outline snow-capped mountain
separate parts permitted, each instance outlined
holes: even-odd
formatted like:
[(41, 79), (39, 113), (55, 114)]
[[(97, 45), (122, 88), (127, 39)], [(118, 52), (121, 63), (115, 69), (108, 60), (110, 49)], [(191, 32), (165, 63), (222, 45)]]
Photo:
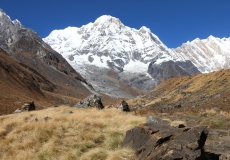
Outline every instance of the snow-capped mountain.
[[(136, 29), (125, 26), (119, 19), (108, 15), (105, 15), (98, 18), (94, 23), (90, 23), (79, 28), (75, 27), (68, 27), (62, 30), (55, 30), (51, 32), (49, 36), (43, 39), (47, 43), (56, 51), (63, 55), (63, 57), (91, 83), (94, 84), (95, 88), (104, 92), (113, 94), (116, 92), (116, 88), (118, 81), (124, 82), (136, 88), (143, 90), (150, 90), (156, 86), (161, 80), (170, 77), (174, 77), (174, 75), (167, 71), (167, 75), (165, 75), (164, 67), (160, 67), (162, 63), (166, 63), (170, 61), (169, 69), (180, 69), (180, 71), (176, 71), (178, 76), (192, 74), (187, 70), (192, 67), (195, 74), (200, 72), (198, 70), (194, 69), (192, 63), (186, 64), (189, 62), (187, 59), (177, 63), (182, 59), (173, 57), (174, 52), (161, 42), (161, 40), (146, 27), (141, 27), (140, 29)], [(111, 70), (117, 75), (111, 79)], [(103, 75), (103, 78), (98, 79), (98, 75)], [(111, 85), (115, 85), (112, 90), (108, 91), (108, 88), (113, 88)], [(100, 82), (104, 80), (104, 84)], [(102, 89), (104, 86), (105, 90)]]
[(222, 38), (222, 39), (211, 36), (210, 36), (206, 39), (201, 40), (198, 38), (196, 39), (191, 42), (184, 43), (182, 46), (172, 50), (174, 53), (174, 57), (179, 58), (183, 60), (190, 60), (201, 72), (205, 73), (215, 71), (222, 69), (229, 69), (230, 67), (230, 38)]
[[(173, 59), (169, 55), (167, 47), (161, 42), (157, 36), (152, 33), (147, 27), (142, 27), (138, 30), (128, 27), (121, 23), (119, 19), (109, 16), (105, 15), (98, 18), (94, 23), (90, 23), (79, 28), (75, 27), (69, 27), (63, 30), (56, 30), (52, 31), (50, 35), (43, 40), (53, 47), (52, 48), (56, 50), (71, 62), (71, 64), (76, 63), (78, 64), (83, 62), (84, 63), (101, 67), (108, 68), (112, 66), (120, 71), (141, 72), (146, 71), (148, 67), (148, 63), (160, 56), (164, 54), (164, 59)], [(135, 65), (136, 69), (134, 71), (133, 69)]]

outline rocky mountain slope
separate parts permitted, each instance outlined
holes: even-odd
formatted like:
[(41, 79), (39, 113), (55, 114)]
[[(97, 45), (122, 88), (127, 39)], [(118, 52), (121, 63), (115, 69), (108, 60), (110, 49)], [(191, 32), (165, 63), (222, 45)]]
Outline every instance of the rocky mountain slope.
[[(13, 96), (9, 96), (14, 92), (12, 86), (8, 86), (14, 81), (16, 86), (24, 86), (27, 94), (20, 100), (22, 101), (26, 100), (26, 96), (30, 100), (37, 97), (38, 96), (34, 96), (38, 94), (43, 94), (46, 92), (48, 92), (57, 98), (62, 101), (55, 101), (59, 103), (59, 104), (68, 102), (67, 98), (63, 98), (66, 96), (71, 97), (77, 99), (81, 99), (91, 94), (92, 86), (88, 84), (82, 76), (71, 67), (68, 63), (60, 54), (55, 51), (40, 38), (33, 30), (26, 28), (17, 20), (11, 21), (10, 17), (0, 9), (0, 46), (3, 52), (11, 56), (10, 63), (2, 61), (1, 77), (3, 73), (9, 73), (4, 75), (1, 84), (5, 83), (1, 87), (7, 88), (11, 88), (13, 90), (9, 90), (9, 94), (5, 94), (5, 96), (1, 96), (1, 102), (5, 102), (11, 97)], [(20, 99), (20, 95), (19, 90), (15, 90), (15, 94), (19, 94), (18, 98)], [(18, 108), (19, 106), (14, 106), (8, 101), (10, 106), (14, 108)], [(14, 78), (20, 76), (26, 81), (20, 80), (17, 80), (21, 78)], [(8, 104), (2, 103), (3, 107), (7, 107)], [(14, 63), (18, 63), (19, 60), (19, 65), (14, 65)], [(29, 85), (30, 89), (26, 88), (27, 85)], [(7, 111), (6, 113), (12, 113)], [(21, 88), (22, 92), (24, 90)], [(9, 82), (6, 81), (9, 79)], [(26, 71), (24, 71), (26, 67)], [(13, 77), (10, 75), (14, 75)], [(12, 98), (15, 99), (16, 97)]]
[[(40, 73), (49, 80), (54, 83), (61, 83), (60, 79), (65, 77), (66, 75), (74, 80), (75, 78), (75, 83), (81, 88), (85, 89), (87, 91), (88, 89), (83, 85), (81, 83), (87, 84), (83, 77), (72, 68), (68, 63), (61, 55), (56, 52), (39, 37), (36, 32), (31, 29), (26, 28), (17, 20), (11, 21), (10, 17), (0, 9), (0, 35), (1, 33), (0, 42), (0, 47), (6, 51), (10, 55), (24, 64), (34, 69)], [(66, 83), (69, 83), (67, 78)], [(59, 79), (57, 75), (60, 77)]]
[[(125, 26), (119, 19), (111, 16), (104, 15), (96, 19), (94, 23), (90, 23), (79, 28), (75, 27), (69, 27), (62, 30), (55, 30), (51, 32), (49, 36), (43, 39), (46, 42), (55, 50), (62, 54), (65, 59), (72, 65), (74, 69), (78, 70), (90, 83), (94, 84), (94, 88), (100, 90), (104, 87), (111, 89), (102, 91), (115, 96), (121, 96), (126, 97), (128, 96), (117, 92), (116, 86), (111, 86), (111, 84), (123, 82), (136, 88), (146, 91), (150, 90), (160, 83), (160, 81), (171, 77), (184, 75), (188, 75), (196, 73), (200, 73), (192, 63), (187, 60), (183, 60), (173, 57), (174, 53), (163, 44), (158, 37), (145, 27), (141, 27), (139, 30)], [(111, 70), (116, 73), (117, 79), (112, 79), (107, 73)], [(166, 68), (162, 65), (163, 61), (165, 66), (171, 66)], [(97, 78), (102, 74), (103, 74), (103, 78)], [(172, 74), (169, 72), (177, 72), (177, 74)], [(120, 91), (123, 88), (118, 87)], [(102, 79), (103, 79), (103, 83), (101, 83)]]
[(172, 49), (175, 55), (175, 57), (177, 57), (184, 60), (189, 60), (203, 73), (205, 73), (215, 71), (222, 69), (229, 69), (230, 67), (230, 38), (222, 38), (222, 39), (211, 36), (210, 36), (206, 39), (202, 40), (198, 38), (194, 40), (191, 42), (184, 43), (182, 46), (175, 49)]
[[(0, 12), (0, 47), (9, 55), (21, 62), (20, 64), (32, 69), (40, 74), (56, 88), (52, 92), (57, 94), (61, 94), (64, 96), (69, 96), (77, 98), (83, 98), (91, 94), (92, 86), (88, 84), (82, 76), (68, 64), (68, 63), (60, 54), (55, 51), (40, 38), (33, 30), (26, 28), (17, 20), (11, 21), (10, 17), (5, 13), (1, 9)], [(41, 88), (46, 91), (51, 91), (46, 88)], [(64, 103), (67, 100), (63, 100)]]

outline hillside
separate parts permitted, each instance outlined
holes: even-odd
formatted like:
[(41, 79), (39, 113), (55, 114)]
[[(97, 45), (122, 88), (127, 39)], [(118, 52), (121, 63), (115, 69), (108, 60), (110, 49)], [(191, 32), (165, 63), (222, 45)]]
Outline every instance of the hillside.
[(230, 69), (226, 70), (222, 70), (206, 74), (199, 74), (192, 76), (188, 76), (176, 78), (173, 78), (163, 82), (156, 88), (147, 94), (143, 96), (137, 98), (129, 101), (134, 105), (141, 104), (146, 106), (147, 108), (156, 110), (160, 111), (174, 109), (174, 108), (189, 109), (199, 112), (199, 108), (217, 108), (222, 110), (229, 111), (230, 103)]
[(11, 20), (9, 16), (0, 9), (0, 35), (1, 33), (0, 42), (0, 46), (6, 53), (20, 62), (20, 64), (26, 66), (25, 68), (29, 68), (38, 73), (48, 81), (56, 86), (54, 91), (56, 94), (60, 94), (64, 96), (69, 96), (77, 98), (83, 98), (91, 94), (92, 86), (86, 82), (84, 78), (75, 70), (71, 67), (68, 63), (60, 54), (56, 52), (48, 45), (47, 45), (37, 33), (31, 29), (25, 27), (17, 20)]
[(230, 125), (230, 70), (228, 69), (205, 74), (199, 74), (192, 76), (188, 76), (184, 77), (174, 78), (164, 81), (157, 87), (153, 90), (145, 95), (129, 100), (128, 103), (132, 106), (138, 106), (142, 105), (144, 107), (140, 110), (136, 111), (137, 114), (146, 115), (150, 115), (155, 118), (159, 118), (168, 121), (170, 121), (173, 126), (177, 126), (181, 124), (188, 126), (197, 126), (203, 125), (207, 126), (209, 131), (209, 135), (207, 139), (205, 150), (211, 153), (216, 153), (216, 155), (210, 154), (210, 160), (219, 160), (230, 159), (229, 147), (230, 141), (229, 129)]
[[(23, 64), (17, 60), (7, 54), (4, 50), (0, 49), (0, 96), (0, 115), (9, 114), (14, 112), (18, 108), (22, 106), (25, 102), (29, 102), (34, 101), (37, 109), (42, 109), (56, 105), (65, 104), (65, 103), (73, 105), (80, 101), (85, 95), (85, 90), (81, 88), (74, 88), (65, 84), (65, 80), (63, 78), (63, 85), (61, 86), (52, 83), (39, 73), (35, 70)], [(102, 99), (105, 105), (110, 105), (114, 103), (118, 103), (119, 99), (115, 99), (108, 96), (102, 94)]]
[[(31, 101), (35, 101), (38, 105), (39, 106), (46, 106), (53, 105), (54, 102), (58, 103), (58, 100), (55, 100), (51, 97), (47, 97), (42, 91), (42, 89), (49, 91), (53, 91), (56, 87), (50, 82), (34, 70), (22, 64), (13, 58), (8, 55), (2, 50), (0, 50), (0, 86), (0, 96), (1, 94), (0, 101), (1, 101), (0, 106), (0, 115), (5, 114), (11, 113), (17, 108), (21, 106), (24, 102)], [(60, 99), (59, 102), (60, 104)]]

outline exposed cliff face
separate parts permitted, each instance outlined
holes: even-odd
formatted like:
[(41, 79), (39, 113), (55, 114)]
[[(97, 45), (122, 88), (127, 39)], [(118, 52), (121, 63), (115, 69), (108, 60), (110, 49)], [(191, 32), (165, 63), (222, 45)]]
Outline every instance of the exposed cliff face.
[[(191, 62), (183, 62), (165, 61), (167, 62), (163, 62), (160, 64), (155, 64), (155, 62), (151, 62), (148, 68), (148, 72), (152, 77), (156, 77), (158, 85), (161, 81), (162, 81), (167, 79), (177, 77), (184, 76), (188, 76), (191, 74), (200, 73), (197, 68), (194, 67)], [(181, 67), (182, 65), (183, 67), (183, 68)]]

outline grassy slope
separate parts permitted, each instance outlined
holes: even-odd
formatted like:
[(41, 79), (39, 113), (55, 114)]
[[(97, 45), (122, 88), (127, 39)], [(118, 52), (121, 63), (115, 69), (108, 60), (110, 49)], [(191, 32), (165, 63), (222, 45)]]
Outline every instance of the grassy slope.
[[(173, 78), (163, 82), (156, 88), (147, 94), (128, 101), (130, 105), (136, 106), (137, 104), (141, 104), (146, 107), (136, 113), (143, 115), (150, 115), (169, 121), (173, 126), (177, 126), (180, 124), (184, 124), (189, 127), (192, 127), (198, 125), (204, 125), (208, 126), (209, 130), (209, 134), (205, 147), (205, 151), (220, 154), (222, 159), (229, 159), (228, 155), (230, 155), (230, 129), (229, 131), (230, 125), (230, 69), (206, 74), (200, 74), (189, 77), (185, 77)], [(176, 106), (181, 103), (181, 107), (177, 108), (173, 108), (173, 106)], [(170, 106), (172, 108), (166, 108)]]
[[(144, 122), (146, 118), (135, 116), (129, 113), (123, 113), (122, 111), (115, 109), (98, 110), (94, 109), (84, 109), (68, 108), (63, 106), (61, 107), (12, 115), (0, 116), (0, 159), (37, 159), (41, 160), (48, 159), (78, 159), (82, 160), (99, 159), (104, 159), (119, 160), (126, 159), (130, 160), (135, 158), (134, 152), (130, 149), (120, 147), (122, 141), (125, 135), (126, 131), (134, 126)], [(47, 116), (51, 118), (46, 122), (43, 118)], [(74, 112), (71, 114), (65, 114), (64, 111), (70, 111)], [(37, 123), (35, 120), (37, 118)]]
[(161, 83), (160, 85), (149, 93), (141, 97), (139, 97), (129, 101), (129, 103), (133, 105), (140, 104), (144, 104), (147, 106), (154, 108), (163, 108), (164, 106), (171, 105), (173, 106), (177, 104), (181, 104), (183, 108), (184, 107), (195, 107), (202, 106), (206, 108), (219, 107), (226, 110), (229, 110), (230, 102), (230, 97), (229, 99), (230, 91), (230, 69), (228, 70), (223, 70), (206, 74), (200, 74), (189, 77), (185, 77), (173, 78)]

